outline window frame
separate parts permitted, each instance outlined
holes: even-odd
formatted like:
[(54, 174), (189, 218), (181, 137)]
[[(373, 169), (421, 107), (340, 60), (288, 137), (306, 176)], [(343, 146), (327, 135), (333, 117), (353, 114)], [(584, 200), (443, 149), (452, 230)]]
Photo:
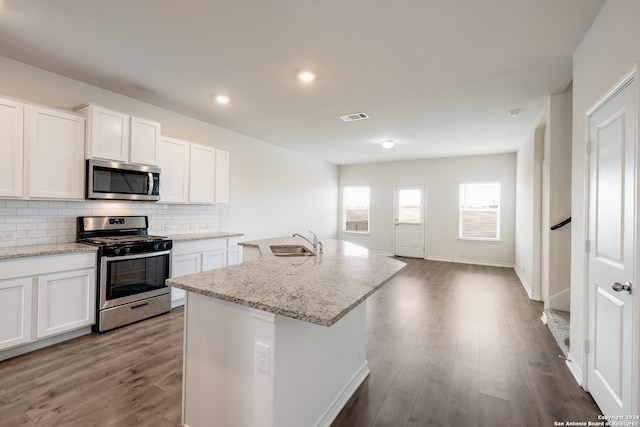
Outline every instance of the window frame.
[[(458, 240), (485, 242), (501, 242), (501, 218), (502, 196), (502, 187), (501, 182), (495, 181), (481, 182), (483, 181), (473, 181), (469, 182), (461, 182), (458, 186)], [(463, 211), (488, 212), (496, 212), (496, 237), (463, 236)], [(497, 185), (497, 208), (484, 207), (474, 208), (463, 208), (463, 187), (468, 185)], [(466, 191), (464, 193), (466, 196)]]
[[(345, 233), (366, 234), (371, 234), (371, 186), (367, 185), (344, 185), (342, 189), (342, 211), (341, 232)], [(368, 193), (368, 206), (366, 207), (367, 213), (367, 230), (347, 230), (347, 208), (355, 209), (357, 207), (347, 206), (346, 201), (346, 196), (347, 190), (353, 188), (367, 189)]]

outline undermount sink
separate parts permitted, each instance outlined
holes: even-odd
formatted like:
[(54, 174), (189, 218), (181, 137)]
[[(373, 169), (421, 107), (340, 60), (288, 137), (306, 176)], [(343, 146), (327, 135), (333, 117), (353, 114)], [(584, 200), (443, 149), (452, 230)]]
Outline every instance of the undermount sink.
[(315, 253), (306, 247), (301, 245), (273, 245), (269, 247), (275, 256), (284, 257), (314, 256), (316, 255)]

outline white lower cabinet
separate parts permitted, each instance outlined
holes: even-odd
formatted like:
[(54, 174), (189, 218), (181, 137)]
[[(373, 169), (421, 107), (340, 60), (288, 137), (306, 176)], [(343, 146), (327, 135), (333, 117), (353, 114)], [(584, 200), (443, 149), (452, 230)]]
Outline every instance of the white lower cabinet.
[(33, 283), (32, 279), (23, 278), (21, 279), (13, 279), (0, 282), (0, 350), (29, 342), (32, 340), (31, 320), (32, 318), (32, 293)]
[[(242, 258), (236, 255), (237, 239), (231, 238), (217, 238), (215, 239), (209, 239), (180, 242), (174, 242), (172, 252), (172, 277), (176, 277), (210, 270), (240, 263)], [(185, 292), (183, 289), (172, 288), (172, 308), (184, 304)]]
[[(19, 258), (0, 261), (0, 351), (90, 326), (95, 323), (96, 271), (96, 256), (95, 252)], [(0, 353), (0, 360), (4, 359)]]
[(45, 275), (38, 277), (38, 285), (37, 338), (42, 338), (68, 331), (95, 323), (96, 279), (95, 269), (85, 269), (81, 270)]

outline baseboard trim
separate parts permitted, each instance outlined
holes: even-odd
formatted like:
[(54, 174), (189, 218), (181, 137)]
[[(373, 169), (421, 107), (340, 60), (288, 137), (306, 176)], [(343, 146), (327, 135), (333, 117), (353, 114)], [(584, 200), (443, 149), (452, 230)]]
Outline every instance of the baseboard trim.
[(527, 281), (520, 271), (516, 268), (514, 268), (514, 270), (519, 279), (529, 298), (530, 299), (534, 299), (531, 288), (530, 287)]
[(429, 256), (424, 259), (433, 261), (450, 262), (455, 263), (476, 265), (491, 266), (495, 267), (514, 268), (514, 265), (510, 263), (506, 263), (490, 261), (478, 260), (464, 259)]
[(24, 354), (75, 338), (92, 333), (91, 326), (90, 326), (42, 339), (14, 347), (6, 350), (0, 351), (0, 361), (4, 360)]
[(351, 397), (369, 374), (368, 364), (366, 360), (361, 367), (353, 376), (349, 382), (345, 386), (327, 410), (315, 425), (318, 427), (329, 427), (341, 411)]
[(579, 385), (584, 388), (583, 383), (583, 376), (582, 372), (578, 366), (573, 360), (573, 358), (570, 351), (569, 351), (567, 355), (567, 359), (565, 362), (577, 383)]

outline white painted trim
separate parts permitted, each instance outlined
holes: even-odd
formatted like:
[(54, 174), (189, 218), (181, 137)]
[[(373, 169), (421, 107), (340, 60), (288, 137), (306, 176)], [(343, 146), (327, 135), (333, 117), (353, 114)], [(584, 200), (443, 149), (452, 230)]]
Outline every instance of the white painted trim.
[(548, 323), (548, 317), (546, 311), (543, 311), (541, 318), (541, 320), (546, 326)]
[(356, 372), (349, 382), (343, 389), (322, 417), (317, 421), (316, 426), (329, 427), (339, 414), (351, 397), (362, 383), (368, 376), (370, 372), (368, 368), (368, 364), (366, 360), (358, 372)]
[(526, 279), (518, 269), (514, 267), (514, 270), (527, 294), (529, 298), (529, 299), (537, 301), (542, 301), (542, 299), (540, 295), (536, 293), (533, 293), (530, 286), (526, 280)]
[(569, 351), (567, 355), (567, 359), (565, 362), (577, 383), (584, 388), (583, 380), (583, 376), (582, 372), (579, 367), (574, 361), (570, 351)]
[(0, 352), (0, 361), (4, 360), (46, 347), (85, 335), (92, 333), (91, 326), (89, 326), (66, 333), (53, 336), (49, 338), (42, 339), (26, 344), (17, 346)]
[(481, 260), (463, 259), (453, 258), (428, 256), (425, 259), (433, 261), (437, 261), (457, 263), (465, 264), (489, 266), (510, 268), (514, 268), (514, 265), (511, 263), (506, 263), (486, 261)]

